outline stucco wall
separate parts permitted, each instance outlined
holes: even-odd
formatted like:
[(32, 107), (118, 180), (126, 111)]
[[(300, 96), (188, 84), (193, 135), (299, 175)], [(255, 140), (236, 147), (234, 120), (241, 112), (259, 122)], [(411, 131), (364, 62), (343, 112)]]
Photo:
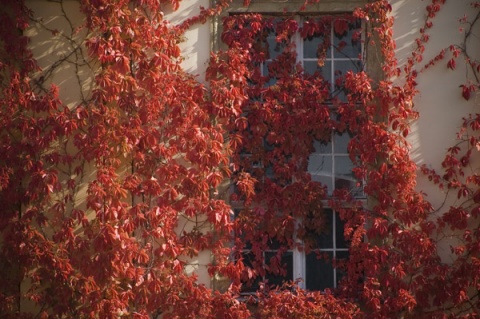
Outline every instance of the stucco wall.
[[(205, 79), (205, 73), (210, 55), (210, 43), (211, 39), (210, 28), (210, 23), (204, 24), (196, 24), (185, 33), (184, 42), (181, 43), (180, 46), (184, 60), (182, 63), (184, 70), (190, 73), (198, 76), (199, 81), (203, 82)], [(165, 19), (169, 20), (173, 24), (179, 24), (187, 19), (200, 13), (200, 7), (208, 8), (209, 4), (209, 0), (185, 0), (181, 2), (180, 7), (177, 11), (168, 10), (168, 7), (165, 13)]]

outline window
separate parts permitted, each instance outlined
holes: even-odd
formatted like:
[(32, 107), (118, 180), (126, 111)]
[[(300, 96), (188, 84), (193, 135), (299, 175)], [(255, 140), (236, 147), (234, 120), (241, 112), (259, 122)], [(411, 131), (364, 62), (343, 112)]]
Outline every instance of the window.
[[(252, 15), (247, 17), (233, 16), (226, 23), (231, 28), (224, 38), (242, 36), (246, 43), (240, 43), (251, 53), (249, 99), (243, 110), (242, 121), (248, 124), (235, 132), (243, 137), (243, 148), (237, 152), (235, 161), (239, 173), (251, 175), (256, 181), (256, 197), (243, 208), (241, 201), (246, 198), (240, 194), (235, 194), (239, 200), (237, 216), (242, 219), (242, 214), (256, 214), (259, 221), (257, 228), (245, 229), (238, 235), (245, 241), (236, 256), (247, 267), (243, 275), (244, 293), (257, 290), (261, 282), (276, 286), (286, 281), (293, 281), (301, 278), (300, 286), (310, 290), (322, 290), (335, 287), (343, 275), (337, 265), (348, 258), (348, 244), (343, 235), (343, 223), (336, 211), (324, 207), (328, 198), (337, 189), (347, 190), (352, 196), (358, 198), (363, 196), (361, 184), (352, 173), (354, 166), (348, 154), (348, 144), (352, 136), (347, 127), (340, 125), (341, 114), (336, 110), (338, 106), (350, 101), (343, 85), (346, 72), (359, 72), (363, 70), (362, 47), (360, 32), (361, 23), (348, 14), (324, 16), (301, 16), (289, 17)], [(325, 189), (324, 196), (313, 201), (323, 200), (323, 205), (316, 205), (313, 211), (297, 215), (291, 205), (277, 202), (269, 196), (300, 185), (309, 185), (311, 180)], [(318, 215), (323, 215), (321, 226), (308, 221)], [(276, 210), (283, 212), (278, 214), (282, 220), (277, 220)], [(287, 225), (278, 227), (270, 225), (274, 223)], [(243, 239), (247, 232), (251, 236)], [(278, 229), (284, 226), (287, 231)]]
[[(312, 120), (319, 115), (315, 112), (323, 112), (323, 117), (318, 119), (324, 123), (310, 123), (312, 130), (324, 130), (319, 137), (312, 140), (305, 139), (309, 144), (310, 151), (307, 170), (313, 180), (321, 183), (327, 187), (328, 194), (332, 195), (334, 189), (347, 189), (355, 197), (363, 197), (361, 182), (357, 180), (352, 172), (353, 165), (348, 153), (348, 143), (352, 137), (346, 128), (338, 129), (337, 124), (339, 116), (335, 110), (338, 104), (348, 99), (342, 83), (347, 72), (358, 72), (363, 69), (360, 30), (361, 25), (359, 21), (347, 15), (335, 16), (305, 17), (286, 18), (274, 17), (266, 18), (265, 31), (257, 33), (256, 39), (252, 41), (252, 73), (250, 79), (250, 104), (245, 109), (242, 118), (249, 124), (243, 133), (243, 142), (251, 144), (240, 152), (241, 167), (263, 181), (265, 177), (288, 183), (292, 177), (281, 170), (291, 164), (289, 160), (293, 155), (275, 148), (276, 144), (285, 143), (276, 131), (289, 127), (279, 127), (279, 123), (272, 123), (267, 117), (277, 117), (277, 122), (288, 122), (287, 118), (295, 118), (298, 105), (310, 108)], [(253, 26), (258, 18), (234, 21), (232, 29), (238, 28), (233, 33), (241, 34), (244, 29), (236, 24), (245, 23), (245, 29)], [(288, 25), (294, 23), (299, 27), (297, 32), (287, 32)], [(289, 78), (286, 74), (302, 77), (302, 83), (297, 83), (298, 78)], [(298, 85), (303, 86), (303, 91), (298, 93)], [(313, 93), (307, 91), (311, 88), (318, 91)], [(266, 176), (259, 176), (267, 172)]]
[[(343, 235), (343, 223), (336, 212), (330, 209), (326, 209), (322, 213), (326, 218), (322, 228), (308, 227), (304, 244), (290, 249), (282, 250), (280, 244), (274, 240), (269, 240), (266, 244), (267, 248), (260, 251), (253, 249), (252, 244), (248, 243), (241, 252), (242, 263), (247, 267), (242, 276), (244, 293), (254, 292), (259, 288), (261, 283), (270, 286), (280, 286), (286, 282), (292, 282), (300, 278), (303, 280), (298, 283), (300, 287), (310, 290), (322, 291), (328, 288), (335, 288), (342, 276), (341, 267), (335, 267), (348, 257), (348, 244)], [(260, 258), (254, 255), (260, 253)]]

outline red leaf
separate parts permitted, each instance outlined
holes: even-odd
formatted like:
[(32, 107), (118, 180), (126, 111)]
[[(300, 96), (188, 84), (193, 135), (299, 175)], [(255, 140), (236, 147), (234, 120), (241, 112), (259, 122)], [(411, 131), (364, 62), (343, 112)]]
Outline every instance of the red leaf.
[(471, 95), (471, 93), (475, 91), (476, 89), (474, 85), (460, 85), (461, 88), (462, 86), (462, 95), (464, 99), (468, 101), (470, 99)]
[(348, 32), (349, 28), (348, 22), (346, 20), (342, 19), (337, 19), (339, 20), (335, 20), (334, 25), (334, 31), (336, 35), (341, 36)]
[(455, 69), (456, 65), (455, 59), (453, 58), (449, 60), (447, 64), (447, 67), (453, 70)]

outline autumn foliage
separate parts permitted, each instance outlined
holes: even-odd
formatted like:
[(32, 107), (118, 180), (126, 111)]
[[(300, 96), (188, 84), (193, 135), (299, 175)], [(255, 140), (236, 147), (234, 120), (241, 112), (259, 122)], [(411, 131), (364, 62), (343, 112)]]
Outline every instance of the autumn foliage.
[[(5, 318), (187, 318), (477, 318), (480, 307), (480, 236), (479, 232), (480, 198), (478, 168), (480, 114), (473, 114), (464, 119), (456, 144), (449, 148), (440, 171), (424, 165), (420, 170), (410, 157), (408, 141), (412, 121), (419, 116), (414, 106), (418, 76), (432, 68), (468, 68), (468, 75), (457, 93), (469, 101), (478, 89), (480, 63), (472, 54), (472, 37), (480, 16), (480, 3), (473, 1), (471, 14), (459, 20), (464, 26), (462, 42), (443, 49), (432, 61), (423, 61), (423, 53), (429, 42), (429, 32), (445, 1), (426, 1), (425, 22), (408, 61), (401, 70), (396, 61), (389, 2), (385, 0), (371, 1), (351, 14), (313, 18), (301, 26), (287, 11), (283, 20), (255, 14), (230, 15), (222, 20), (225, 49), (212, 53), (204, 85), (181, 68), (180, 43), (186, 30), (196, 23), (205, 23), (229, 6), (225, 0), (176, 26), (164, 18), (164, 9), (178, 10), (181, 1), (125, 0), (82, 0), (79, 7), (86, 20), (71, 34), (85, 33), (84, 41), (73, 46), (75, 56), (83, 56), (94, 76), (93, 90), (72, 106), (61, 100), (58, 86), (50, 82), (51, 71), (40, 69), (23, 34), (37, 18), (21, 0), (0, 7), (0, 125), (0, 236), (0, 314)], [(241, 296), (242, 286), (265, 275), (265, 263), (260, 256), (275, 241), (279, 257), (268, 260), (267, 271), (281, 275), (284, 271), (280, 255), (290, 249), (310, 249), (308, 234), (324, 230), (326, 207), (336, 210), (345, 224), (344, 234), (349, 242), (349, 259), (333, 262), (345, 273), (337, 289), (322, 292), (299, 289), (292, 281), (282, 286), (261, 285), (255, 295)], [(374, 78), (364, 69), (339, 75), (335, 80), (343, 95), (333, 95), (325, 78), (306, 74), (297, 61), (292, 34), (307, 38), (331, 27), (338, 36), (354, 28), (354, 40), (374, 48), (381, 58), (382, 78)], [(331, 193), (306, 170), (314, 141), (328, 141), (335, 131), (353, 136), (347, 148), (362, 199), (342, 187)], [(416, 185), (417, 174), (423, 174), (450, 199), (452, 193), (458, 200), (439, 215)], [(225, 291), (217, 291), (198, 283), (196, 275), (186, 271), (203, 254), (210, 254), (208, 272), (212, 280), (225, 279), (231, 284)], [(459, 239), (450, 246), (456, 260), (444, 264), (438, 252), (439, 241), (447, 236)], [(263, 46), (267, 30), (274, 30), (281, 53), (270, 60)], [(252, 266), (244, 262), (242, 252), (247, 245), (257, 258)], [(318, 65), (324, 64), (328, 37), (318, 48)], [(50, 30), (55, 38), (59, 31), (69, 42), (74, 39), (60, 30)], [(269, 59), (268, 77), (260, 70)]]

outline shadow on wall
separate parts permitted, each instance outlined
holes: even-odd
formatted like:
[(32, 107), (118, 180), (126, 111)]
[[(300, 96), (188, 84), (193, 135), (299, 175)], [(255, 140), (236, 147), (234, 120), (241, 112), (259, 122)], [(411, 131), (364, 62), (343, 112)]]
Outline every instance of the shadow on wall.
[[(473, 111), (474, 101), (466, 101), (462, 98), (459, 86), (466, 81), (465, 68), (458, 67), (454, 72), (446, 67), (449, 56), (445, 60), (421, 73), (417, 78), (419, 92), (414, 100), (414, 107), (420, 114), (419, 118), (412, 126), (412, 131), (409, 137), (412, 159), (419, 165), (426, 164), (436, 168), (440, 167), (447, 148), (455, 143), (456, 133), (464, 116)], [(424, 26), (426, 15), (426, 7), (429, 3), (419, 0), (400, 0), (393, 2), (394, 36), (397, 46), (396, 53), (400, 68), (403, 68), (415, 47), (415, 41), (420, 35), (419, 30)], [(468, 0), (464, 0), (456, 2), (447, 2), (433, 20), (433, 27), (427, 31), (431, 40), (426, 44), (422, 62), (415, 68), (418, 70), (432, 59), (443, 49), (462, 41), (464, 35), (459, 32), (459, 18), (471, 11)], [(396, 84), (401, 85), (403, 78), (395, 79)]]
[(94, 83), (94, 71), (96, 67), (88, 56), (86, 49), (83, 45), (86, 32), (76, 32), (76, 28), (80, 26), (84, 21), (79, 7), (79, 3), (75, 1), (49, 2), (26, 0), (27, 6), (33, 10), (35, 18), (26, 34), (31, 40), (29, 45), (42, 71), (38, 73), (34, 81), (48, 89), (52, 83), (60, 87), (60, 98), (70, 108), (75, 107), (81, 101), (89, 97)]
[[(206, 22), (205, 24), (197, 24), (191, 27), (185, 34), (184, 42), (180, 43), (181, 54), (184, 59), (182, 63), (183, 70), (196, 76), (200, 82), (204, 82), (206, 70), (210, 56), (211, 41), (210, 26), (210, 22)], [(165, 19), (169, 20), (172, 24), (176, 25), (180, 24), (187, 19), (200, 13), (200, 7), (208, 8), (210, 4), (209, 0), (183, 0), (180, 4), (180, 8), (176, 11), (171, 10), (166, 10), (165, 15)]]

